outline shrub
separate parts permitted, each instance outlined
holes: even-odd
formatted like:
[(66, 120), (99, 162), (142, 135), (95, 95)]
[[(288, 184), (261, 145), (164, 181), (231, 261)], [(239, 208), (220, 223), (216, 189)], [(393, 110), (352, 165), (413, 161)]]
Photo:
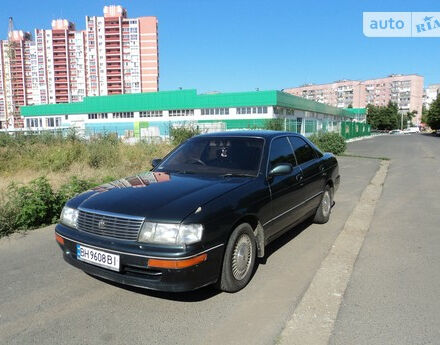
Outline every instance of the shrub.
[(326, 132), (327, 133), (320, 132), (309, 137), (309, 141), (310, 140), (320, 149), (325, 152), (331, 152), (334, 154), (340, 154), (344, 152), (346, 148), (346, 143), (344, 138), (338, 133), (334, 133)]
[(76, 195), (85, 191), (93, 187), (97, 184), (87, 180), (79, 179), (74, 175), (68, 182), (60, 187), (58, 191), (55, 195), (55, 201), (53, 205), (53, 209), (52, 214), (53, 215), (52, 222), (56, 222), (59, 218), (62, 208), (67, 201)]
[(174, 127), (170, 125), (170, 136), (172, 144), (176, 145), (176, 146), (181, 144), (183, 142), (192, 137), (200, 134), (201, 132), (198, 126), (191, 125), (187, 125), (179, 127)]
[(285, 129), (285, 123), (284, 119), (278, 118), (275, 118), (267, 120), (266, 121), (264, 125), (264, 128), (268, 130), (274, 130), (281, 131)]
[(119, 147), (118, 149), (119, 140), (116, 135), (110, 134), (106, 134), (97, 138), (93, 138), (87, 143), (88, 155), (87, 162), (90, 167), (95, 168), (99, 168), (104, 166), (109, 167), (115, 166), (119, 159)]
[(72, 197), (93, 187), (96, 183), (90, 181), (78, 179), (77, 177), (72, 177), (69, 182), (61, 186), (57, 192), (52, 189), (48, 181), (45, 177), (41, 177), (30, 182), (29, 185), (19, 186), (13, 183), (8, 187), (8, 191), (7, 200), (0, 203), (0, 237), (10, 234), (18, 230), (25, 230), (32, 229), (53, 223), (58, 220), (63, 206)]
[(5, 207), (5, 211), (8, 216), (11, 209), (15, 214), (15, 218), (10, 223), (17, 229), (31, 229), (42, 225), (46, 225), (51, 223), (53, 216), (53, 211), (55, 199), (55, 195), (48, 181), (45, 177), (40, 177), (30, 182), (30, 185), (19, 186), (13, 183), (8, 188), (8, 197)]

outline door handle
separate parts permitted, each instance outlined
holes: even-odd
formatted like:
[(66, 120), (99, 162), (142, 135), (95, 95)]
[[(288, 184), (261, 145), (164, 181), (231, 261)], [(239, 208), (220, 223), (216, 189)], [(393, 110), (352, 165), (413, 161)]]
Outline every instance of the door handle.
[(296, 180), (299, 182), (303, 180), (303, 175), (302, 174), (298, 174), (297, 176), (296, 174)]

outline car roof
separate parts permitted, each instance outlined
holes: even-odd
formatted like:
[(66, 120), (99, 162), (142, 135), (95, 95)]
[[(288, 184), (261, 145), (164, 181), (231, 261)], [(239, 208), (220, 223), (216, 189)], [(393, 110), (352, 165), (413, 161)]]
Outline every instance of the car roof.
[(232, 131), (227, 131), (215, 132), (204, 134), (199, 135), (198, 137), (256, 137), (268, 139), (282, 135), (298, 135), (297, 133), (291, 132), (278, 131), (270, 130), (230, 130)]

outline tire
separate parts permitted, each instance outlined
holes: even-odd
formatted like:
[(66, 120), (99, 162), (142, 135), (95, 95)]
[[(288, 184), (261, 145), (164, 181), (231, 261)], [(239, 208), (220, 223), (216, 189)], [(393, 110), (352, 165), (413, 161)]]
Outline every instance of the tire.
[(332, 204), (333, 200), (333, 188), (332, 188), (328, 185), (326, 185), (320, 204), (317, 210), (313, 220), (315, 223), (322, 224), (327, 223), (330, 217)]
[(257, 248), (255, 238), (252, 227), (247, 223), (242, 223), (235, 228), (230, 237), (227, 244), (223, 261), (222, 270), (217, 286), (221, 290), (227, 292), (237, 292), (246, 286), (249, 282), (253, 273), (255, 265)]

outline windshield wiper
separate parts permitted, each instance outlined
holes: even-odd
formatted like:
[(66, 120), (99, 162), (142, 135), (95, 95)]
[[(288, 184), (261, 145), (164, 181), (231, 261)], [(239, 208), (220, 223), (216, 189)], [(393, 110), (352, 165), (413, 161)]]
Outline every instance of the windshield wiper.
[(255, 177), (255, 175), (243, 173), (227, 173), (220, 176), (224, 177)]

